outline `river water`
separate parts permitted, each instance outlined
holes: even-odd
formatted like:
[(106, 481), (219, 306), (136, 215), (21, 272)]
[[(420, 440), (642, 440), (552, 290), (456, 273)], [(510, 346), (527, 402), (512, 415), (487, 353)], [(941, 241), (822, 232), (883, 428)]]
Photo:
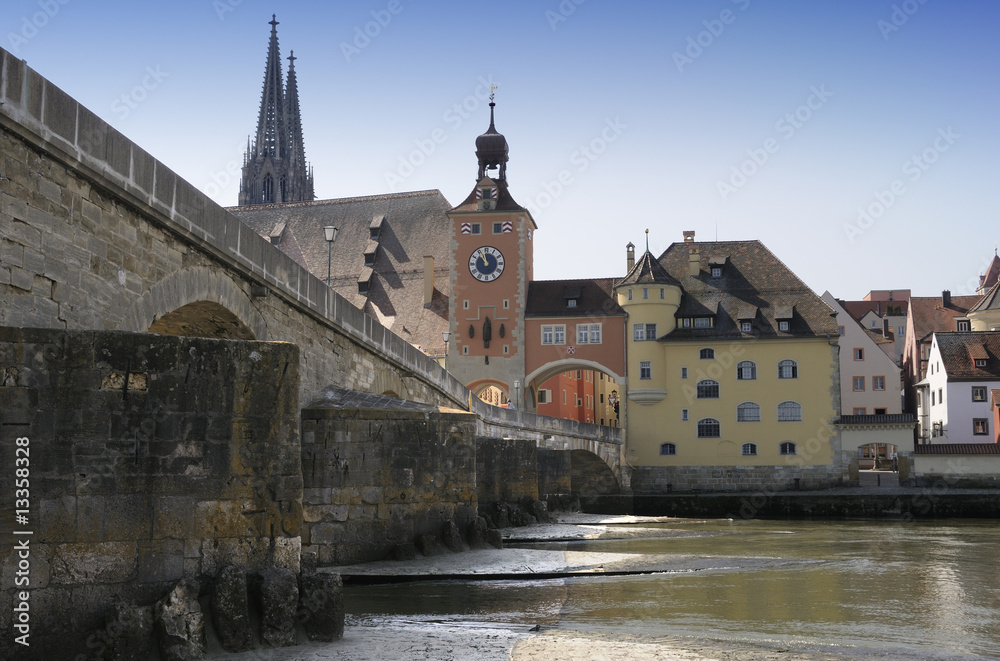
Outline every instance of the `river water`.
[(509, 545), (562, 550), (677, 556), (679, 570), (626, 576), (586, 576), (539, 580), (471, 581), (440, 581), (346, 587), (344, 600), (352, 622), (379, 620), (391, 625), (393, 618), (472, 626), (486, 623), (595, 631), (604, 633), (694, 637), (732, 642), (808, 643), (858, 649), (857, 659), (873, 654), (921, 657), (953, 655), (957, 658), (1000, 658), (1000, 522), (965, 520), (929, 522), (858, 521), (842, 522), (739, 520), (679, 521), (641, 525), (660, 529), (637, 539), (622, 528), (627, 538)]

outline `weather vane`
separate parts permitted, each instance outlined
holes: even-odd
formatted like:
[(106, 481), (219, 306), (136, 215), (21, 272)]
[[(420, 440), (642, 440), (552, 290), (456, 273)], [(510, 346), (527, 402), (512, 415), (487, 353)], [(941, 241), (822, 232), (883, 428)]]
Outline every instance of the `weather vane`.
[(493, 102), (494, 100), (495, 92), (498, 87), (498, 85), (494, 83), (491, 83), (490, 88), (490, 101)]

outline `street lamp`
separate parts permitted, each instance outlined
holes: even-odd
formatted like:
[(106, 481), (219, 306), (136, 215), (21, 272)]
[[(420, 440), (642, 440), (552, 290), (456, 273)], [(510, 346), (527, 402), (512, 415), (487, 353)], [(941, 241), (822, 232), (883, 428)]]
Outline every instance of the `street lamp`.
[(515, 407), (519, 406), (520, 404), (519, 392), (521, 387), (521, 381), (516, 379), (515, 378), (513, 385), (514, 385), (515, 395), (514, 402), (515, 400)]
[(332, 250), (332, 246), (336, 238), (338, 228), (331, 225), (329, 226), (324, 226), (323, 229), (325, 234), (325, 238), (328, 244), (328, 267), (327, 284), (330, 288), (331, 278)]
[(442, 335), (445, 347), (445, 359), (447, 359), (448, 355), (449, 342), (451, 333), (448, 331), (443, 331)]

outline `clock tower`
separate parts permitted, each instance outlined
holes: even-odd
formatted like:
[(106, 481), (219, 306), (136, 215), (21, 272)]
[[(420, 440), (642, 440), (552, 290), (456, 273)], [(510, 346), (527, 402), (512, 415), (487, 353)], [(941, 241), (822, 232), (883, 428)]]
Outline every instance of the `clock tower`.
[(537, 227), (529, 211), (515, 202), (509, 191), (506, 173), (508, 147), (505, 137), (496, 130), (494, 120), (495, 103), (491, 92), (489, 129), (475, 140), (478, 171), (475, 186), (465, 200), (448, 213), (452, 225), (450, 246), (451, 262), (450, 327), (451, 347), (446, 363), (447, 370), (477, 394), (490, 386), (498, 387), (519, 408), (523, 408), (525, 361), (525, 331), (524, 316), (528, 286), (533, 276), (532, 259), (533, 234)]

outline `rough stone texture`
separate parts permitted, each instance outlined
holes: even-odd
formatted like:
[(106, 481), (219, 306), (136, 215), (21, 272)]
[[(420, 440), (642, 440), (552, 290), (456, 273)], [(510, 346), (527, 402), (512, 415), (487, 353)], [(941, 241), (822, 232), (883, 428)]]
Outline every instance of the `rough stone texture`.
[(212, 623), (224, 649), (230, 652), (248, 651), (254, 648), (253, 632), (250, 621), (248, 585), (245, 569), (230, 564), (222, 570), (214, 583), (211, 600)]
[(465, 550), (465, 546), (462, 537), (461, 533), (457, 525), (453, 521), (449, 521), (444, 524), (441, 536), (442, 542), (449, 551), (457, 553)]
[(491, 546), (498, 549), (503, 549), (503, 540), (500, 531), (496, 529), (487, 529), (484, 533), (485, 541)]
[(155, 609), (155, 627), (161, 655), (164, 661), (193, 661), (204, 658), (206, 647), (204, 615), (201, 610), (198, 599), (199, 589), (198, 582), (191, 580), (186, 580), (181, 582), (162, 600), (157, 603)]
[(476, 474), (482, 478), (477, 481), (477, 495), (479, 504), (497, 501), (506, 502), (515, 502), (524, 497), (529, 497), (533, 500), (538, 499), (538, 449), (534, 441), (524, 440), (489, 438), (476, 438)]
[[(303, 519), (303, 549), (318, 555), (318, 565), (346, 564), (387, 558), (396, 546), (415, 542), (422, 535), (438, 535), (447, 521), (453, 521), (462, 529), (476, 517), (475, 415), (434, 409), (414, 410), (350, 407), (345, 395), (334, 402), (314, 403), (302, 411)], [(375, 407), (378, 401), (353, 402)]]
[[(301, 460), (298, 442), (297, 355), (294, 345), (171, 337), (118, 332), (0, 328), (0, 370), (18, 375), (0, 384), (0, 456), (14, 457), (17, 437), (30, 438), (32, 513), (32, 603), (32, 656), (49, 659), (92, 653), (86, 641), (105, 625), (104, 614), (116, 603), (152, 605), (183, 577), (210, 579), (224, 564), (239, 563), (257, 570), (275, 565), (298, 570), (301, 520)], [(3, 593), (9, 598), (14, 586), (8, 546), (0, 555), (4, 570)], [(113, 373), (144, 375), (144, 390), (136, 379), (122, 379), (115, 388), (103, 388), (106, 376)], [(0, 520), (13, 521), (14, 498), (0, 499)], [(14, 471), (0, 472), (0, 490), (14, 493)], [(0, 658), (10, 658), (9, 637), (0, 638)]]
[(342, 639), (344, 631), (344, 616), (343, 584), (340, 574), (325, 573), (304, 573), (300, 577), (299, 620), (310, 640), (328, 642)]
[(571, 456), (570, 451), (539, 448), (537, 451), (538, 497), (547, 499), (554, 496), (572, 494), (572, 471)]
[(531, 513), (539, 523), (550, 523), (554, 522), (554, 519), (549, 512), (547, 502), (535, 500), (531, 505)]
[(633, 494), (651, 494), (698, 491), (704, 492), (749, 491), (774, 492), (799, 489), (812, 490), (851, 485), (848, 471), (849, 459), (832, 465), (804, 466), (787, 465), (769, 466), (719, 466), (635, 467), (631, 480)]
[(392, 559), (399, 561), (407, 561), (416, 559), (418, 552), (416, 545), (413, 543), (398, 544), (393, 550), (391, 555)]
[(486, 533), (488, 529), (486, 519), (480, 516), (475, 519), (469, 527), (468, 540), (470, 548), (474, 550), (484, 549), (490, 546), (486, 539)]
[(271, 570), (262, 573), (259, 594), (259, 600), (261, 616), (261, 638), (266, 646), (281, 647), (296, 645), (295, 619), (299, 598), (298, 582), (295, 574), (287, 570)]
[(151, 607), (142, 607), (126, 604), (115, 604), (107, 614), (103, 636), (106, 646), (103, 658), (121, 661), (147, 661), (152, 657), (154, 640), (153, 631), (153, 615)]
[(418, 536), (416, 540), (416, 547), (423, 556), (427, 557), (439, 555), (443, 554), (446, 550), (436, 535), (430, 534), (424, 534)]

